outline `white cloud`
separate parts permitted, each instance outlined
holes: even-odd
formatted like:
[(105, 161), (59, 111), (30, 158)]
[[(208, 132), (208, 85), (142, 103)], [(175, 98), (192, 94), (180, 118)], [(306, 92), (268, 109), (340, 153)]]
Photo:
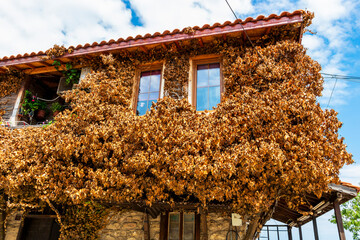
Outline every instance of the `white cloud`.
[(360, 164), (353, 164), (351, 165), (347, 165), (342, 168), (340, 172), (340, 177), (341, 181), (348, 182), (354, 185), (359, 186), (360, 186)]
[(83, 44), (88, 42), (106, 40), (113, 38), (117, 39), (121, 36), (133, 34), (135, 28), (130, 25), (131, 13), (120, 0), (103, 0), (100, 5), (98, 1), (80, 0), (74, 1), (68, 0), (56, 1), (36, 0), (28, 1), (14, 0), (10, 1), (4, 0), (0, 0), (1, 7), (0, 12), (0, 51), (1, 56), (13, 54), (44, 50), (50, 47), (54, 44)]

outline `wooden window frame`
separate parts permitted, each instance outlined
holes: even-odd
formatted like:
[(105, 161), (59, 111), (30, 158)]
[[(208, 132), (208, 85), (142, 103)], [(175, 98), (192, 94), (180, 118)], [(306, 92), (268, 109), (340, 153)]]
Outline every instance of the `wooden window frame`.
[(151, 63), (137, 66), (135, 72), (133, 88), (132, 93), (131, 107), (135, 114), (136, 113), (139, 91), (141, 75), (142, 72), (159, 70), (161, 71), (160, 78), (160, 84), (159, 99), (163, 98), (164, 96), (164, 81), (163, 77), (164, 67), (164, 63), (162, 62), (155, 62)]
[[(210, 55), (205, 55), (197, 56), (193, 58), (190, 59), (189, 83), (188, 86), (189, 92), (188, 96), (188, 100), (196, 109), (197, 99), (197, 66), (200, 65), (206, 64), (219, 63), (220, 67), (220, 99), (221, 101), (221, 96), (224, 91), (224, 87), (223, 74), (222, 70), (223, 66), (220, 55), (208, 54)], [(206, 111), (212, 111), (212, 109), (210, 109)]]
[(200, 240), (200, 214), (199, 214), (195, 211), (173, 211), (169, 212), (165, 212), (161, 213), (160, 220), (160, 240), (168, 240), (169, 234), (169, 233), (170, 213), (179, 213), (180, 215), (179, 224), (180, 222), (179, 233), (179, 239), (182, 240), (184, 231), (184, 213), (194, 213), (195, 218), (194, 227), (194, 236), (195, 236), (194, 240)]

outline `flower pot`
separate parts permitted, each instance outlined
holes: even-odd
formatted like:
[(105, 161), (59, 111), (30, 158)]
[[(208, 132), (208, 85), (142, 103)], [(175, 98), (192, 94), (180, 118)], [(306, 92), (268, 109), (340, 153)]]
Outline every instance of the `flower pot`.
[(57, 111), (53, 112), (53, 117), (57, 116), (60, 112), (61, 111)]
[(36, 111), (35, 118), (37, 121), (43, 121), (45, 120), (46, 112), (45, 110), (41, 109), (40, 109)]

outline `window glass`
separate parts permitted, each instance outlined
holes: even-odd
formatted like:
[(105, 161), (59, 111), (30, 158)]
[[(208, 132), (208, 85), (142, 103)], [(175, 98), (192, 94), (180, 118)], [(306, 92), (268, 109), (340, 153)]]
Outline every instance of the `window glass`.
[(141, 74), (139, 88), (139, 92), (138, 96), (136, 114), (140, 116), (145, 114), (150, 109), (153, 102), (157, 102), (157, 101), (160, 96), (161, 74), (161, 70), (156, 70), (154, 71), (150, 71), (142, 72)]
[(169, 218), (169, 240), (179, 240), (180, 226), (180, 213), (170, 213)]
[(211, 64), (207, 64), (197, 65), (197, 73), (196, 80), (197, 78), (196, 87), (196, 108), (198, 111), (211, 110), (220, 102), (220, 63), (213, 63)]
[(193, 213), (184, 213), (184, 219), (183, 240), (194, 240), (195, 228), (195, 214)]

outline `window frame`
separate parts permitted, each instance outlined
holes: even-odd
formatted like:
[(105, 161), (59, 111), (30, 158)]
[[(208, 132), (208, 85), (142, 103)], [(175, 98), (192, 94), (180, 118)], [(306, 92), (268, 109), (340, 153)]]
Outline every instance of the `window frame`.
[(160, 240), (167, 240), (169, 239), (170, 215), (173, 214), (180, 214), (179, 221), (180, 226), (179, 227), (179, 239), (182, 240), (184, 235), (184, 214), (189, 213), (193, 213), (194, 215), (194, 240), (200, 240), (200, 214), (198, 213), (194, 210), (187, 210), (185, 211), (168, 211), (161, 213), (160, 222)]
[[(219, 66), (220, 74), (220, 102), (222, 98), (222, 94), (224, 91), (224, 87), (223, 74), (222, 70), (223, 66), (220, 55), (208, 54), (210, 55), (203, 55), (194, 57), (190, 59), (189, 83), (188, 87), (189, 89), (188, 100), (196, 109), (197, 101), (197, 66), (200, 65), (210, 64), (215, 63), (219, 63), (220, 67)], [(213, 111), (213, 109), (209, 109), (206, 111)]]
[(147, 64), (140, 65), (136, 67), (135, 71), (133, 89), (132, 94), (131, 107), (134, 113), (136, 114), (138, 100), (139, 94), (140, 83), (141, 77), (141, 73), (149, 71), (153, 71), (160, 70), (160, 84), (159, 99), (160, 99), (164, 97), (164, 81), (163, 77), (164, 67), (164, 63), (161, 61), (155, 62)]

